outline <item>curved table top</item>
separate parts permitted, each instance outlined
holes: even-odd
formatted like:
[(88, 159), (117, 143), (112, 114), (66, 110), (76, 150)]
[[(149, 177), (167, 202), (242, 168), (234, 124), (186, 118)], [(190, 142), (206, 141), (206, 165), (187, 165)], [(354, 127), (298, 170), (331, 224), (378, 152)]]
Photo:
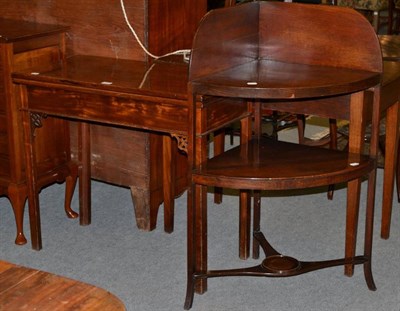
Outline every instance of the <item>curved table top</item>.
[(205, 95), (251, 98), (276, 99), (289, 99), (323, 97), (351, 93), (367, 89), (375, 86), (379, 84), (381, 79), (381, 74), (378, 72), (374, 72), (327, 66), (319, 66), (289, 63), (270, 60), (253, 60), (243, 64), (221, 71), (203, 76), (190, 81), (194, 93)]

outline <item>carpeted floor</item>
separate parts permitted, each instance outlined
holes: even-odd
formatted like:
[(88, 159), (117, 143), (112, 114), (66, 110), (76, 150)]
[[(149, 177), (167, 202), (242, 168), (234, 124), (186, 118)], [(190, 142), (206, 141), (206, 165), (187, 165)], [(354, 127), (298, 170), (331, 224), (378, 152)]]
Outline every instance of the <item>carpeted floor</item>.
[[(157, 229), (152, 232), (141, 232), (136, 228), (131, 198), (129, 190), (98, 182), (93, 182), (92, 209), (92, 225), (79, 227), (79, 221), (67, 219), (63, 211), (63, 185), (54, 185), (43, 190), (40, 195), (42, 224), (43, 247), (42, 251), (33, 251), (28, 244), (24, 246), (14, 246), (15, 230), (13, 214), (7, 197), (0, 198), (0, 259), (40, 269), (76, 279), (102, 287), (116, 295), (125, 303), (128, 311), (183, 310), (186, 282), (186, 194), (176, 200), (175, 229), (172, 234), (164, 234), (162, 226), (163, 211), (161, 205)], [(389, 240), (383, 240), (379, 237), (381, 214), (382, 170), (378, 170), (378, 178), (373, 255), (373, 271), (378, 291), (368, 291), (361, 266), (356, 267), (354, 276), (350, 278), (343, 275), (343, 267), (336, 267), (291, 278), (224, 278), (210, 279), (207, 294), (195, 296), (192, 310), (228, 310), (232, 311), (257, 310), (284, 311), (400, 311), (400, 203), (394, 202), (391, 236)], [(273, 246), (282, 253), (304, 260), (316, 260), (342, 257), (344, 248), (345, 189), (336, 190), (333, 201), (326, 200), (326, 194), (323, 190), (300, 195), (285, 193), (264, 195), (262, 202), (262, 229)], [(213, 205), (211, 193), (209, 197), (209, 268), (244, 266), (256, 264), (254, 260), (242, 261), (238, 259), (238, 197), (233, 193), (225, 194), (222, 205)], [(358, 254), (362, 254), (365, 202), (365, 188), (364, 184), (360, 213)], [(29, 228), (26, 216), (25, 223), (25, 233), (29, 238)], [(73, 204), (76, 211), (78, 206), (76, 194)]]

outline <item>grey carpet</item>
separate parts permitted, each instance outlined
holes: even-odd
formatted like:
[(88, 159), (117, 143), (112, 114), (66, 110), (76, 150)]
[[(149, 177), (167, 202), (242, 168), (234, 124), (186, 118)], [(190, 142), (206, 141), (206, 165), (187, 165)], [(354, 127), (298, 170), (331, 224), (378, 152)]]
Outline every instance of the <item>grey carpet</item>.
[[(63, 211), (64, 185), (52, 185), (40, 193), (43, 246), (41, 251), (32, 250), (29, 243), (23, 247), (14, 245), (15, 231), (14, 218), (8, 198), (0, 197), (0, 259), (47, 271), (99, 286), (118, 296), (125, 304), (128, 311), (183, 310), (186, 286), (186, 193), (176, 199), (175, 229), (172, 234), (163, 233), (163, 207), (159, 212), (157, 229), (152, 232), (141, 232), (136, 227), (130, 193), (128, 189), (97, 182), (92, 182), (92, 225), (80, 226), (78, 220), (67, 219)], [(378, 170), (373, 255), (373, 270), (377, 289), (375, 293), (367, 289), (361, 266), (357, 266), (353, 278), (344, 276), (342, 267), (335, 267), (290, 278), (260, 278), (240, 277), (210, 279), (208, 291), (203, 295), (195, 295), (192, 311), (213, 310), (326, 311), (400, 311), (400, 204), (395, 200), (393, 206), (391, 236), (389, 240), (379, 238), (381, 215), (382, 170)], [(293, 193), (265, 194), (262, 200), (262, 230), (270, 242), (279, 252), (303, 260), (321, 260), (343, 257), (346, 189), (336, 189), (333, 201), (327, 200), (326, 193), (323, 189), (300, 195)], [(253, 265), (260, 263), (253, 260), (242, 261), (238, 259), (238, 197), (233, 193), (224, 195), (222, 205), (216, 205), (212, 203), (213, 196), (209, 194), (209, 269)], [(357, 251), (362, 255), (366, 187), (363, 183)], [(25, 234), (29, 238), (28, 216), (25, 220)], [(74, 209), (78, 210), (77, 193), (73, 202)], [(295, 132), (292, 139), (286, 132), (287, 140), (296, 140)]]

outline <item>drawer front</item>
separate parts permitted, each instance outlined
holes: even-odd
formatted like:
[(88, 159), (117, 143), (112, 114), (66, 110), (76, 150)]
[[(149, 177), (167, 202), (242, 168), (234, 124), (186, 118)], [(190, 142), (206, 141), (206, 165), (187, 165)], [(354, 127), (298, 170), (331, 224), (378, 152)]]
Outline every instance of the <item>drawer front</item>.
[(19, 53), (14, 55), (13, 71), (22, 71), (26, 70), (37, 71), (50, 71), (60, 67), (61, 53), (58, 45), (52, 46), (30, 51)]
[(46, 47), (53, 46), (60, 46), (60, 44), (62, 40), (63, 34), (59, 33), (61, 34), (56, 34), (37, 37), (29, 39), (18, 41), (13, 42), (13, 54), (16, 54), (31, 51), (38, 50)]

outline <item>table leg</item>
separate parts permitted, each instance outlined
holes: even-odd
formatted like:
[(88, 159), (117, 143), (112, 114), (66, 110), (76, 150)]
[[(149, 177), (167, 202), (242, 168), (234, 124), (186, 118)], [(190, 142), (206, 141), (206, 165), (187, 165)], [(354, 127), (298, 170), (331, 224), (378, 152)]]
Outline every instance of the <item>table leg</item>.
[[(345, 253), (345, 257), (350, 258), (355, 256), (357, 237), (358, 220), (361, 184), (361, 179), (348, 181), (347, 194), (346, 230)], [(349, 148), (349, 152), (360, 153), (363, 147), (366, 122), (365, 121), (365, 117), (360, 113), (363, 111), (364, 99), (364, 92), (359, 92), (351, 95), (350, 103)], [(352, 276), (354, 272), (354, 265), (345, 265), (345, 274), (348, 276)]]
[(195, 228), (194, 198), (194, 186), (191, 182), (187, 192), (187, 279), (186, 296), (184, 306), (184, 310), (189, 310), (192, 306), (194, 296), (195, 282), (194, 274), (196, 270), (196, 256), (195, 249), (196, 245)]
[(23, 230), (23, 226), (24, 210), (25, 204), (27, 197), (27, 186), (25, 185), (10, 184), (8, 188), (8, 195), (14, 212), (16, 225), (16, 229), (17, 233), (16, 235), (15, 244), (19, 245), (23, 245), (27, 243)]
[(81, 166), (80, 170), (79, 187), (79, 195), (80, 225), (89, 225), (91, 222), (91, 168), (90, 158), (91, 156), (90, 147), (90, 124), (84, 122), (80, 122), (78, 126), (78, 131), (79, 135), (78, 139), (79, 159)]
[(368, 179), (367, 207), (366, 210), (365, 232), (364, 243), (364, 256), (369, 259), (364, 265), (364, 274), (367, 285), (370, 290), (376, 290), (376, 286), (373, 278), (372, 269), (372, 260), (371, 262), (372, 252), (373, 229), (374, 223), (374, 210), (375, 196), (376, 174), (376, 169), (370, 173)]
[[(358, 179), (348, 182), (347, 191), (347, 203), (346, 224), (346, 228), (345, 257), (350, 258), (355, 256), (357, 237), (358, 220), (359, 212), (360, 194), (361, 184), (361, 180)], [(352, 276), (354, 272), (354, 265), (345, 265), (345, 275)]]
[[(225, 129), (221, 129), (223, 130), (217, 131), (214, 135), (213, 139), (214, 145), (214, 156), (218, 155), (224, 152), (225, 140)], [(214, 191), (214, 203), (218, 204), (222, 203), (223, 193), (223, 189), (215, 186)]]
[[(241, 190), (240, 192), (239, 217), (239, 258), (244, 260), (248, 258), (250, 254), (250, 247), (251, 227), (251, 195), (250, 191), (246, 190)], [(252, 136), (252, 117), (246, 117), (240, 121), (241, 125), (240, 136), (240, 143), (244, 144), (251, 140)], [(254, 111), (256, 115), (254, 125), (256, 134), (261, 136), (261, 121), (260, 117), (261, 105), (258, 101), (256, 104), (249, 102), (248, 105), (248, 110), (252, 109), (252, 106), (255, 105)]]
[(172, 233), (174, 228), (174, 201), (175, 169), (174, 165), (175, 161), (173, 158), (172, 145), (172, 138), (168, 135), (164, 135), (163, 138), (163, 186), (164, 208), (164, 230), (168, 233)]
[[(195, 239), (195, 255), (196, 253), (195, 262), (195, 271), (199, 273), (204, 273), (207, 271), (208, 261), (208, 252), (207, 229), (207, 187), (200, 185), (195, 185), (195, 204), (194, 211)], [(195, 292), (202, 294), (207, 291), (207, 279), (197, 279), (195, 285)]]
[[(32, 248), (39, 251), (42, 247), (40, 215), (39, 194), (38, 196), (39, 189), (37, 181), (37, 177), (36, 156), (34, 150), (34, 129), (36, 125), (31, 122), (31, 113), (25, 109), (22, 113), (22, 119), (24, 131), (25, 147), (25, 157), (28, 198), (29, 214)], [(21, 87), (21, 99), (23, 107), (27, 107), (26, 87)]]
[[(192, 201), (188, 203), (193, 205), (191, 214), (193, 218), (191, 219), (192, 223), (187, 225), (189, 227), (193, 226), (193, 232), (194, 246), (193, 250), (194, 256), (193, 258), (194, 262), (193, 266), (196, 273), (204, 273), (208, 268), (208, 252), (207, 229), (207, 186), (199, 185), (192, 185), (191, 170), (190, 173), (190, 183), (192, 186)], [(208, 159), (208, 135), (191, 135), (189, 141), (188, 158), (190, 170), (197, 166), (198, 167)], [(196, 107), (193, 118), (195, 118), (193, 124), (195, 124), (195, 128), (193, 128), (193, 133), (203, 133), (207, 123), (207, 108), (201, 107)], [(207, 292), (207, 279), (196, 279), (194, 285), (194, 291), (200, 294)], [(196, 97), (193, 97), (193, 101), (188, 104), (191, 105), (196, 101)]]
[(239, 207), (239, 239), (239, 257), (244, 260), (248, 258), (250, 253), (250, 242), (251, 232), (250, 228), (251, 224), (251, 200), (250, 191), (246, 190), (240, 190)]
[(385, 150), (384, 178), (383, 185), (382, 215), (381, 228), (381, 237), (385, 239), (389, 239), (393, 197), (394, 182), (397, 160), (398, 139), (399, 117), (399, 101), (397, 103), (389, 107), (386, 112), (386, 127)]

